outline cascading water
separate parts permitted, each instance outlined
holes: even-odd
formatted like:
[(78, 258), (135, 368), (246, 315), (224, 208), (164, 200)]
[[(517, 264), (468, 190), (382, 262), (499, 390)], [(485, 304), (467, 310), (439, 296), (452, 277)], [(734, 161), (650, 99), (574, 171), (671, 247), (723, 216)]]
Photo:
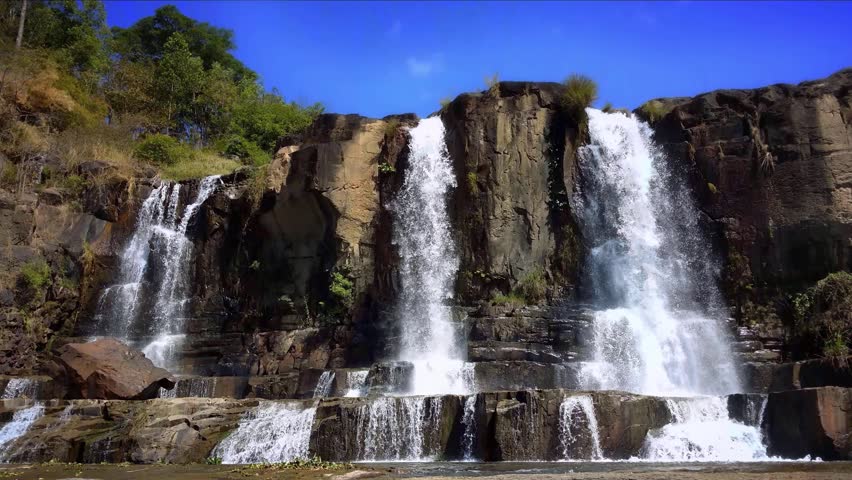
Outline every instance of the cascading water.
[(643, 448), (643, 457), (653, 461), (760, 461), (769, 459), (759, 428), (733, 421), (729, 417), (726, 397), (698, 397), (685, 399), (667, 399), (667, 405), (673, 416), (673, 422), (655, 431), (649, 432)]
[(335, 375), (334, 371), (324, 371), (319, 378), (313, 394), (313, 398), (321, 398), (329, 396), (331, 392)]
[(462, 440), (463, 455), (464, 460), (475, 460), (475, 447), (477, 431), (476, 426), (476, 403), (477, 395), (469, 395), (465, 400), (463, 407), (463, 413), (462, 422), (464, 429)]
[(575, 459), (574, 451), (584, 438), (581, 434), (584, 429), (588, 434), (586, 438), (588, 445), (588, 454), (584, 457), (593, 460), (604, 459), (600, 443), (600, 435), (592, 398), (586, 394), (566, 397), (560, 405), (559, 428), (563, 460)]
[[(130, 341), (135, 327), (149, 330), (155, 339), (143, 347), (143, 352), (158, 366), (169, 366), (182, 340), (185, 309), (189, 300), (189, 282), (193, 245), (186, 233), (192, 218), (221, 182), (219, 175), (201, 180), (195, 199), (179, 214), (181, 184), (164, 183), (154, 189), (142, 205), (134, 233), (121, 255), (118, 283), (105, 289), (99, 300), (97, 318), (100, 332)], [(150, 296), (152, 303), (148, 311), (143, 312), (146, 294)], [(150, 317), (151, 321), (138, 326), (140, 317)]]
[(414, 364), (413, 394), (466, 393), (471, 388), (465, 381), (464, 356), (448, 302), (452, 296), (454, 282), (459, 263), (451, 235), (446, 203), (450, 189), (455, 187), (455, 179), (444, 139), (444, 127), (440, 117), (431, 117), (420, 121), (411, 131), (409, 162), (402, 188), (394, 205), (394, 242), (399, 247), (401, 288), (397, 315), (401, 323), (400, 359)]
[(5, 462), (13, 453), (12, 448), (15, 442), (19, 437), (23, 436), (34, 422), (41, 418), (44, 413), (44, 406), (40, 403), (36, 403), (30, 407), (18, 410), (14, 413), (12, 419), (3, 426), (0, 430), (0, 462)]
[(0, 398), (7, 399), (27, 397), (30, 398), (36, 398), (38, 391), (38, 384), (30, 378), (13, 378), (8, 381)]
[(211, 456), (222, 458), (222, 462), (228, 464), (285, 462), (308, 457), (311, 431), (316, 411), (315, 407), (306, 407), (300, 403), (264, 402), (247, 415), (239, 424), (236, 430), (217, 445)]
[(440, 397), (418, 397), (379, 397), (362, 406), (359, 410), (357, 426), (358, 438), (361, 447), (358, 458), (367, 461), (429, 461), (438, 453), (435, 449), (437, 445), (436, 438), (440, 424), (442, 405)]
[(699, 216), (685, 188), (679, 185), (666, 163), (666, 159), (651, 138), (651, 129), (633, 116), (588, 109), (590, 144), (578, 151), (583, 178), (582, 194), (575, 199), (575, 210), (579, 213), (584, 236), (591, 246), (586, 272), (592, 295), (600, 309), (594, 315), (592, 358), (582, 369), (581, 380), (585, 389), (615, 389), (654, 395), (724, 394), (739, 391), (739, 382), (728, 341), (723, 331), (713, 269), (698, 223)]
[(344, 396), (347, 397), (360, 397), (365, 395), (366, 391), (366, 381), (369, 371), (367, 370), (360, 370), (356, 371), (347, 371), (347, 387), (348, 389)]

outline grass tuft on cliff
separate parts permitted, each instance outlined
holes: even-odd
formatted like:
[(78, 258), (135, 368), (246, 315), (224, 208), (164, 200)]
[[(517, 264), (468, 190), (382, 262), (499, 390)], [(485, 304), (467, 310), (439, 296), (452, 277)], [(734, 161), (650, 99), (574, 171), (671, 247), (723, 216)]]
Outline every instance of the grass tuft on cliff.
[(661, 119), (673, 109), (673, 105), (667, 105), (660, 101), (656, 100), (652, 100), (645, 103), (638, 108), (641, 114), (651, 123), (655, 123)]
[(572, 74), (563, 82), (564, 90), (561, 100), (562, 109), (573, 119), (579, 123), (585, 123), (586, 116), (585, 109), (593, 104), (598, 99), (598, 86), (590, 77), (580, 74)]

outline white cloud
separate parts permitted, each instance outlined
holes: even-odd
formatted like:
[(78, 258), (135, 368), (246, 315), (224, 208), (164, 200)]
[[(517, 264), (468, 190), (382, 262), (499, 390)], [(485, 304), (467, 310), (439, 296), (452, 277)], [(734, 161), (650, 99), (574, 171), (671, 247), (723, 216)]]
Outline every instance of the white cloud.
[(443, 69), (443, 57), (439, 53), (426, 58), (409, 57), (406, 62), (409, 73), (414, 76), (427, 76), (440, 71)]

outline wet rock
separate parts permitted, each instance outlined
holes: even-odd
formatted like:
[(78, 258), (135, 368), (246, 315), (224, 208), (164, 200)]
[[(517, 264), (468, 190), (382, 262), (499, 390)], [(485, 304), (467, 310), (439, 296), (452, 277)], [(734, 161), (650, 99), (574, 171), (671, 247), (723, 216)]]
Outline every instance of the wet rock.
[(835, 387), (823, 387), (784, 392), (770, 393), (766, 413), (768, 451), (770, 455), (779, 455), (787, 458), (818, 457), (824, 460), (852, 460), (852, 389)]
[(392, 362), (380, 362), (375, 364), (371, 367), (367, 376), (366, 383), (369, 387), (370, 395), (377, 395), (407, 392), (411, 390), (413, 378), (414, 366), (409, 362), (396, 361)]
[(156, 366), (140, 352), (112, 338), (105, 338), (82, 344), (66, 344), (59, 349), (59, 360), (65, 367), (69, 384), (69, 394), (80, 398), (97, 399), (142, 399), (155, 398), (160, 388), (172, 389), (176, 383), (169, 372)]

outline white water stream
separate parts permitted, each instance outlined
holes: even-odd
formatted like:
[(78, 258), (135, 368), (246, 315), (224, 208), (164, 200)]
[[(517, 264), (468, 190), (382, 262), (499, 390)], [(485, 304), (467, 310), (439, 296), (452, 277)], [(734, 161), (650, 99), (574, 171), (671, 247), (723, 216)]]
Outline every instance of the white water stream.
[(445, 130), (440, 116), (420, 120), (418, 125), (410, 130), (411, 135), (409, 161), (401, 191), (393, 205), (394, 219), (394, 243), (399, 247), (401, 287), (397, 313), (401, 328), (400, 360), (411, 362), (415, 368), (411, 394), (466, 393), (472, 390), (464, 361), (465, 356), (458, 325), (453, 323), (451, 307), (447, 304), (452, 298), (455, 279), (459, 264), (451, 234), (447, 208), (447, 197), (456, 183), (444, 138)]

